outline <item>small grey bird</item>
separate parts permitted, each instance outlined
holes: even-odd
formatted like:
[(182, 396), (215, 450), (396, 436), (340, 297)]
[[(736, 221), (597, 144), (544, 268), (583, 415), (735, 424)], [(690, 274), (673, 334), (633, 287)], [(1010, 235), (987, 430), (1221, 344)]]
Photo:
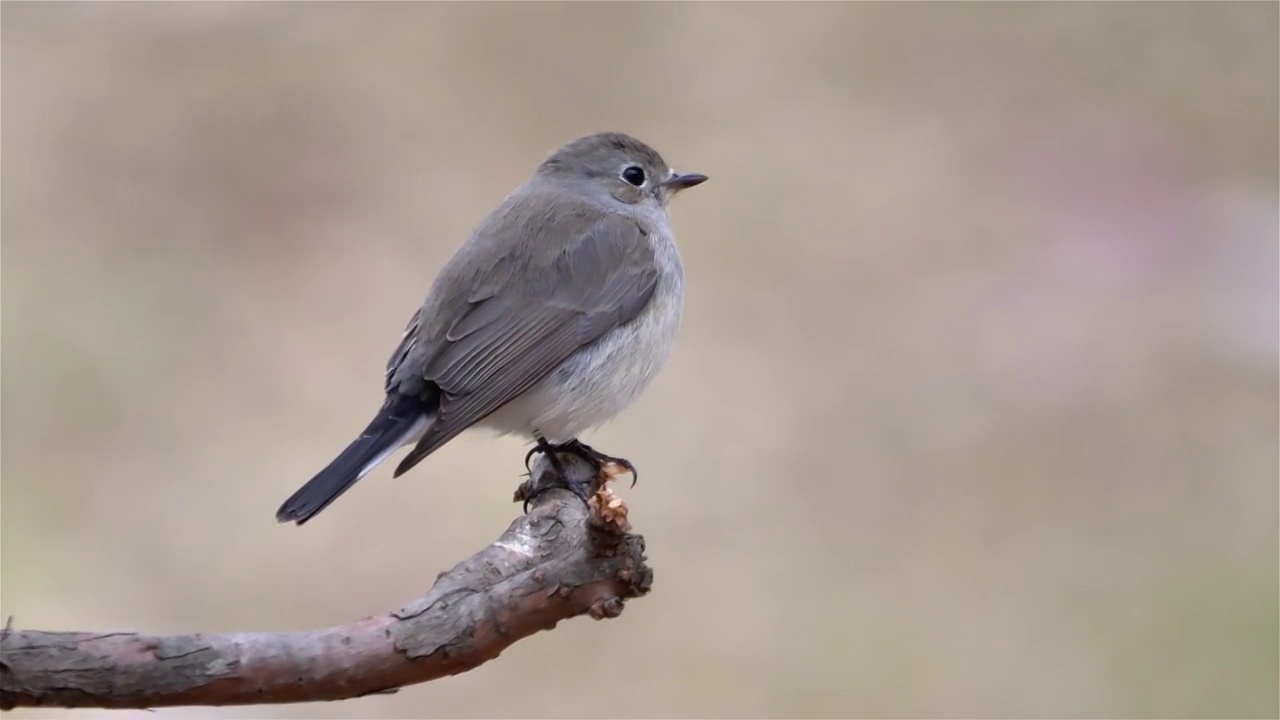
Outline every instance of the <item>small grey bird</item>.
[(611, 461), (635, 472), (629, 461), (602, 454), (579, 441), (578, 435), (613, 418), (641, 393), (665, 363), (677, 334), (683, 302), (684, 271), (667, 214), (668, 203), (678, 192), (705, 182), (706, 175), (674, 172), (654, 149), (629, 135), (607, 132), (579, 138), (551, 153), (532, 175), (481, 222), (436, 278), (420, 310), (413, 315), (386, 368), (384, 405), (357, 439), (279, 507), (277, 521), (304, 524), (400, 447), (414, 445), (392, 474), (400, 476), (457, 435), (474, 426), (530, 437), (556, 466), (554, 452), (572, 452), (600, 468)]

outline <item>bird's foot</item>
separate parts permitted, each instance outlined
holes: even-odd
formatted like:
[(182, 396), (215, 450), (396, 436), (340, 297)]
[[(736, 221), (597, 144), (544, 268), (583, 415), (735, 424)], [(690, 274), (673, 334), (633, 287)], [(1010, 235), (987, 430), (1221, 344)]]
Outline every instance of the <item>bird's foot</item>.
[[(628, 460), (604, 454), (576, 439), (561, 444), (552, 444), (539, 436), (535, 445), (525, 456), (526, 470), (530, 470), (530, 464), (534, 455), (540, 453), (545, 456), (563, 485), (590, 508), (594, 499), (603, 507), (622, 502), (611, 495), (607, 498), (594, 498), (600, 492), (608, 492), (602, 487), (608, 482), (625, 473), (631, 473), (633, 487), (638, 476), (635, 466)], [(581, 459), (590, 466), (599, 482), (600, 488), (593, 492), (591, 484), (577, 481), (567, 472), (559, 457), (561, 453)], [(524, 501), (524, 512), (528, 511), (529, 504), (539, 492), (516, 499)]]
[(588, 483), (578, 481), (568, 473), (557, 454), (565, 446), (548, 443), (544, 438), (537, 438), (535, 446), (526, 454), (525, 461), (526, 470), (532, 472), (530, 464), (534, 455), (540, 453), (545, 456), (560, 484), (552, 486), (536, 482), (531, 483), (537, 488), (532, 491), (518, 490), (516, 500), (523, 500), (523, 511), (527, 513), (531, 502), (545, 491), (555, 487), (560, 487), (568, 490), (576, 497), (589, 507), (592, 493)]

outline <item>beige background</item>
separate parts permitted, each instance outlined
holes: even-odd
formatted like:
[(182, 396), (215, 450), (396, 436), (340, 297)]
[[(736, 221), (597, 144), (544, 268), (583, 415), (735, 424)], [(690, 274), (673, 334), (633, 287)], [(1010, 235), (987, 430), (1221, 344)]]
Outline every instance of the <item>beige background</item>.
[[(524, 447), (517, 440), (464, 436), (398, 481), (383, 467), (306, 528), (275, 525), (275, 507), (357, 433), (379, 403), (382, 365), (430, 280), (475, 222), (559, 143), (595, 129), (622, 129), (655, 144), (671, 162), (713, 177), (673, 207), (691, 288), (679, 346), (666, 371), (633, 410), (587, 439), (637, 462), (644, 477), (626, 496), (657, 571), (655, 591), (614, 622), (578, 620), (523, 642), (481, 670), (390, 696), (317, 706), (113, 713), (109, 717), (1277, 716), (1277, 359), (1277, 7), (1274, 3), (1084, 4), (3, 4), (3, 608), (23, 627), (178, 631), (289, 630), (336, 624), (397, 606), (507, 526)], [(107, 713), (24, 713), (16, 717), (107, 717)]]

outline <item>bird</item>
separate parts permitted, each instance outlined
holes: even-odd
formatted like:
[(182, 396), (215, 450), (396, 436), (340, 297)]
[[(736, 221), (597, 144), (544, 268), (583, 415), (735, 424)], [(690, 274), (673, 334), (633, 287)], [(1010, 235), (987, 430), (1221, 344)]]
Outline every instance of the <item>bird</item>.
[(555, 452), (573, 453), (598, 470), (613, 462), (636, 474), (630, 461), (601, 453), (578, 439), (580, 435), (609, 421), (633, 403), (665, 365), (675, 343), (683, 309), (685, 273), (668, 214), (669, 203), (678, 193), (706, 182), (706, 174), (675, 171), (653, 147), (625, 133), (610, 131), (581, 136), (548, 153), (528, 178), (483, 218), (434, 279), (420, 308), (413, 313), (385, 368), (382, 405), (358, 437), (278, 508), (276, 521), (304, 525), (400, 448), (411, 447), (392, 472), (398, 478), (465, 430), (481, 428), (534, 441), (528, 456), (540, 451), (563, 476)]

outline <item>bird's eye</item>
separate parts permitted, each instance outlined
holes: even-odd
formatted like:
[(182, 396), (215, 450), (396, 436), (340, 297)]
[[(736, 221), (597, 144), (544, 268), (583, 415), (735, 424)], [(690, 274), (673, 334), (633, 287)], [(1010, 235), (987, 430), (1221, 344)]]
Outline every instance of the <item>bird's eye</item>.
[(645, 183), (646, 177), (644, 170), (642, 168), (633, 165), (624, 169), (622, 173), (622, 178), (628, 183), (636, 187), (640, 187)]

